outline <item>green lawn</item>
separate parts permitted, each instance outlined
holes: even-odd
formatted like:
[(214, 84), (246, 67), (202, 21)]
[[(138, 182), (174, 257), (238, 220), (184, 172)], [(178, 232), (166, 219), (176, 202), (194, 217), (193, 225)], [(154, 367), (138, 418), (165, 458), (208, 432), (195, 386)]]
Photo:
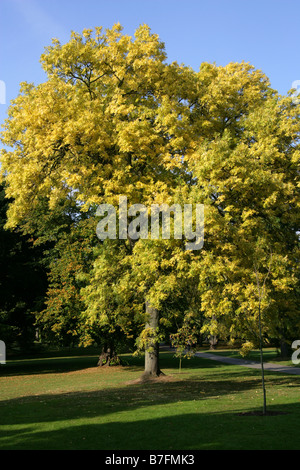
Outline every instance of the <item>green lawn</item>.
[(280, 411), (286, 413), (273, 416), (239, 416), (240, 412), (262, 410), (262, 397), (260, 371), (196, 358), (184, 360), (181, 374), (178, 369), (178, 361), (172, 354), (163, 352), (161, 356), (161, 368), (167, 374), (164, 381), (148, 384), (132, 383), (141, 376), (143, 368), (143, 358), (134, 358), (129, 355), (122, 356), (126, 363), (124, 367), (96, 368), (96, 356), (71, 356), (8, 361), (0, 370), (0, 449), (74, 449), (132, 450), (261, 449), (300, 449), (299, 439), (300, 425), (300, 376), (266, 372), (267, 406), (268, 411)]

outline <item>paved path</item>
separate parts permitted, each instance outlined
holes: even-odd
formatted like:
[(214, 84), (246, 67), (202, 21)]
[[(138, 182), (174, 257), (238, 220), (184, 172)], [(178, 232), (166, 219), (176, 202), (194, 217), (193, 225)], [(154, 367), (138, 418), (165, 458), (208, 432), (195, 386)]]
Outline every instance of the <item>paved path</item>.
[[(211, 353), (197, 352), (196, 351), (195, 356), (204, 358), (225, 363), (238, 365), (251, 368), (260, 369), (261, 365), (260, 362), (253, 361), (234, 358), (227, 357)], [(280, 366), (279, 364), (271, 363), (264, 363), (264, 370), (270, 370), (275, 372), (279, 372), (283, 373), (288, 374), (300, 375), (300, 368), (295, 367), (291, 366)]]

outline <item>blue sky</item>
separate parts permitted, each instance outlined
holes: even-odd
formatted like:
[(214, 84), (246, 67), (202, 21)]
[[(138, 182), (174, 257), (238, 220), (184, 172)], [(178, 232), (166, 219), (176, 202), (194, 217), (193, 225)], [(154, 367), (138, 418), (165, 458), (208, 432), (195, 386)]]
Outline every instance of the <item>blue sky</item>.
[(300, 0), (134, 0), (0, 0), (0, 80), (6, 84), (6, 104), (0, 104), (0, 123), (4, 120), (9, 101), (18, 95), (20, 81), (39, 83), (45, 79), (39, 60), (45, 46), (51, 44), (51, 38), (56, 37), (63, 42), (68, 42), (71, 30), (80, 32), (85, 28), (92, 28), (99, 25), (109, 29), (114, 23), (120, 22), (124, 28), (124, 33), (132, 35), (140, 24), (145, 23), (164, 41), (169, 61), (177, 61), (191, 66), (197, 71), (202, 61), (215, 62), (219, 65), (225, 65), (232, 61), (239, 62), (243, 60), (249, 62), (268, 76), (273, 87), (284, 95), (291, 88), (293, 82), (300, 79)]

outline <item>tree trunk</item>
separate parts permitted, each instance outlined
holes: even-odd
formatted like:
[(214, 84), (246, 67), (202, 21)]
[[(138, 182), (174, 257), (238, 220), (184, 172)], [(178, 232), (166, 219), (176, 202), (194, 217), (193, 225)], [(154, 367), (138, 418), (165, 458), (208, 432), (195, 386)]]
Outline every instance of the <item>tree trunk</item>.
[[(155, 340), (151, 341), (145, 351), (145, 368), (143, 376), (156, 377), (162, 374), (159, 367), (159, 345), (158, 341), (154, 339)], [(159, 318), (159, 313), (157, 309), (152, 307), (147, 301), (146, 303), (146, 314), (148, 315), (148, 319), (146, 324), (146, 328), (152, 328), (156, 334), (158, 326)]]
[(281, 339), (280, 342), (280, 352), (281, 358), (285, 359), (290, 357), (291, 355), (291, 348), (289, 344), (284, 340), (286, 339)]
[(114, 350), (114, 346), (105, 344), (102, 349), (102, 351), (99, 357), (98, 361), (97, 366), (101, 367), (106, 366), (110, 366), (112, 361), (114, 365), (118, 364), (121, 364), (121, 362)]
[(109, 348), (108, 349), (106, 345), (104, 347), (103, 345), (102, 351), (99, 357), (98, 361), (97, 366), (101, 366), (100, 367), (109, 365), (110, 361), (110, 356), (111, 352)]
[(217, 348), (218, 341), (217, 336), (213, 335), (211, 335), (209, 339), (210, 347), (211, 351), (212, 350), (218, 349)]
[(266, 413), (266, 393), (264, 376), (264, 372), (263, 355), (263, 343), (262, 336), (261, 317), (261, 301), (259, 298), (259, 332), (260, 346), (260, 350), (261, 370), (262, 379), (263, 399), (263, 415), (267, 414)]

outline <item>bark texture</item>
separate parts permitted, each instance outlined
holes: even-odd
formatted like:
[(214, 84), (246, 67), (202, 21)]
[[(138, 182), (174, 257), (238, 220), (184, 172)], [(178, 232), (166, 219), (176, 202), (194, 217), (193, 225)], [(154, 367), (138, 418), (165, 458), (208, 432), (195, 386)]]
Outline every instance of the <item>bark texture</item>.
[(122, 364), (120, 359), (117, 355), (112, 345), (104, 345), (101, 353), (98, 360), (97, 366), (101, 367), (106, 366), (114, 365), (118, 365)]
[[(145, 365), (144, 376), (155, 377), (159, 377), (162, 373), (159, 367), (159, 345), (158, 341), (154, 339), (148, 346), (148, 347), (145, 351)], [(146, 301), (146, 312), (148, 319), (146, 324), (146, 328), (151, 328), (156, 332), (158, 327), (159, 321), (159, 313), (157, 309), (153, 307)]]

